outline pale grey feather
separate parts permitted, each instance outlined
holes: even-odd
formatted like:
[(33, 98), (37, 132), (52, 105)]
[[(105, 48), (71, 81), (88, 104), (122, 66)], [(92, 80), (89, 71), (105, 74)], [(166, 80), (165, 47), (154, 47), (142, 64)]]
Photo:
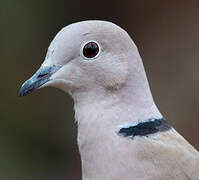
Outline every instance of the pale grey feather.
[[(55, 73), (45, 77), (51, 78), (40, 87), (51, 86), (59, 88), (70, 94), (74, 100), (75, 117), (78, 124), (78, 142), (82, 163), (83, 180), (199, 180), (199, 153), (181, 136), (173, 129), (154, 133), (147, 136), (138, 136), (131, 138), (119, 136), (117, 132), (120, 127), (139, 123), (151, 118), (158, 119), (163, 118), (155, 104), (152, 97), (141, 58), (136, 46), (127, 33), (118, 26), (112, 23), (103, 21), (85, 21), (70, 25), (62, 29), (56, 36), (50, 45), (46, 58), (39, 72), (41, 72), (44, 66), (49, 67), (53, 66), (59, 68)], [(91, 59), (83, 57), (82, 48), (88, 41), (93, 41), (98, 42), (101, 50), (98, 56)], [(39, 76), (33, 80), (32, 77), (23, 88), (28, 91), (29, 86), (39, 80)], [(22, 88), (21, 92), (21, 96), (24, 92)]]

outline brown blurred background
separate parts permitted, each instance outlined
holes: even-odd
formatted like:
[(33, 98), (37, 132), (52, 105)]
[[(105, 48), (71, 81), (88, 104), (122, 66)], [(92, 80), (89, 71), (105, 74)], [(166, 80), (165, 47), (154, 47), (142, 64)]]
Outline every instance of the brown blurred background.
[(35, 1), (20, 0), (0, 0), (0, 80), (1, 84), (0, 93), (1, 98), (0, 105), (0, 180), (52, 180), (81, 179), (80, 160), (76, 143), (76, 127), (73, 116), (73, 103), (71, 98), (61, 91), (51, 88), (46, 88), (35, 92), (21, 99), (18, 98), (18, 91), (23, 81), (30, 77), (43, 61), (48, 45), (54, 36), (62, 27), (74, 22), (89, 19), (95, 19), (108, 20), (114, 22), (127, 30), (136, 43), (141, 53), (154, 97), (157, 104), (163, 114), (170, 123), (188, 140), (199, 150), (198, 129), (199, 123), (198, 119), (199, 115), (199, 22), (199, 1), (188, 1), (178, 0), (170, 1), (166, 0), (162, 1), (157, 0), (113, 1), (101, 0), (97, 1), (77, 0)]

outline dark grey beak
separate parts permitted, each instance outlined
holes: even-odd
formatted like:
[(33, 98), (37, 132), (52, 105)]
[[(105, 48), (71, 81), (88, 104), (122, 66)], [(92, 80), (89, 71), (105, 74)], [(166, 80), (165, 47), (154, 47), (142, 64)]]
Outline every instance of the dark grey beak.
[(26, 81), (25, 82), (22, 86), (19, 92), (19, 97), (23, 96), (38, 88), (43, 85), (47, 82), (51, 80), (50, 77), (61, 68), (61, 66), (57, 66), (53, 65), (54, 66), (41, 66), (39, 70), (29, 79)]

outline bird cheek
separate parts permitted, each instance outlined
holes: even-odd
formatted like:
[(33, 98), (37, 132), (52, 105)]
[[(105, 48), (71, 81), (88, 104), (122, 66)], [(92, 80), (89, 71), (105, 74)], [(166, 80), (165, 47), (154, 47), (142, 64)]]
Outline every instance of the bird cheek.
[(46, 85), (46, 86), (50, 86), (55, 87), (61, 89), (64, 87), (65, 89), (67, 85), (68, 87), (68, 84), (71, 84), (70, 76), (68, 72), (67, 71), (63, 66), (59, 71), (52, 75), (51, 80), (52, 81), (49, 81)]
[(103, 67), (104, 74), (99, 73), (99, 75), (97, 77), (98, 82), (100, 82), (102, 86), (103, 85), (105, 89), (112, 90), (116, 90), (123, 86), (124, 83), (126, 82), (128, 71), (126, 63), (117, 63), (116, 65), (112, 67), (108, 65), (105, 67)]
[(69, 92), (67, 91), (71, 90), (72, 84), (71, 86), (72, 82), (62, 79), (54, 79), (50, 81), (42, 86), (43, 87), (48, 87), (46, 86), (51, 87), (57, 88), (66, 92)]
[(52, 75), (51, 80), (47, 85), (48, 86), (55, 87), (64, 90), (66, 92), (71, 91), (69, 90), (79, 89), (84, 80), (81, 79), (84, 79), (82, 74), (84, 73), (76, 66), (73, 66), (75, 65), (69, 63), (69, 64), (64, 65), (59, 71)]

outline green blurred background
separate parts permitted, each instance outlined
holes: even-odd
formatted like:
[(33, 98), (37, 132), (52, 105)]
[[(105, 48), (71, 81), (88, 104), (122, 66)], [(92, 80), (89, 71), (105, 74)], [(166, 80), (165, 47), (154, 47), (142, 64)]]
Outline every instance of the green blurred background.
[(157, 104), (163, 114), (170, 123), (187, 139), (199, 150), (198, 132), (199, 120), (198, 122), (199, 110), (198, 112), (199, 101), (199, 1), (188, 1), (178, 0), (170, 1), (166, 0), (162, 1), (157, 0), (113, 1), (102, 0), (98, 1), (77, 0), (35, 1), (21, 0), (0, 0), (0, 37), (1, 41), (0, 46), (0, 96), (1, 96), (0, 107), (0, 180), (52, 180), (81, 179), (81, 168), (76, 139), (76, 125), (74, 122), (73, 103), (71, 98), (66, 94), (59, 90), (51, 88), (45, 88), (23, 98), (19, 99), (18, 94), (19, 89), (23, 81), (30, 77), (37, 69), (43, 61), (48, 45), (54, 36), (62, 27), (74, 22), (89, 19), (95, 19), (108, 20), (114, 22), (127, 30), (136, 43), (141, 53), (154, 97)]

